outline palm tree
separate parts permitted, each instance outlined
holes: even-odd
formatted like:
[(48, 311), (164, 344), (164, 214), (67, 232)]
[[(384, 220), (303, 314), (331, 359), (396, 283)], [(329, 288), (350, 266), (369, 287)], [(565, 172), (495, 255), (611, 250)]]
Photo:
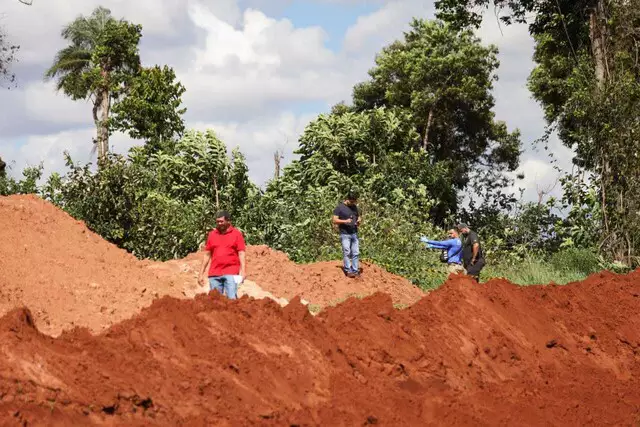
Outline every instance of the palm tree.
[(98, 134), (93, 144), (97, 147), (99, 162), (107, 154), (109, 135), (108, 122), (113, 94), (113, 89), (119, 81), (115, 76), (117, 72), (124, 71), (134, 72), (139, 66), (139, 57), (137, 53), (137, 47), (140, 31), (138, 26), (131, 26), (123, 20), (117, 21), (112, 17), (110, 10), (103, 7), (97, 7), (89, 17), (80, 16), (63, 29), (62, 36), (70, 44), (58, 52), (51, 67), (45, 74), (45, 80), (57, 78), (56, 87), (74, 100), (89, 99), (93, 102), (93, 118)]

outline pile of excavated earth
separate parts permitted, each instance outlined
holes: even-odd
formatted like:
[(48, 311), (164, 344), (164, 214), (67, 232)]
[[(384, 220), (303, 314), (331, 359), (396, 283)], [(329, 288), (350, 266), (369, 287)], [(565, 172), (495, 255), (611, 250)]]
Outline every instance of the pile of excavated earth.
[[(57, 208), (32, 196), (0, 197), (0, 344), (0, 425), (306, 425), (446, 425), (450, 426), (537, 425), (636, 425), (640, 420), (640, 272), (621, 275), (604, 272), (565, 286), (556, 285), (519, 287), (499, 279), (478, 285), (463, 277), (453, 277), (437, 290), (425, 295), (405, 280), (368, 264), (361, 279), (344, 278), (337, 263), (295, 265), (283, 254), (262, 246), (248, 248), (248, 279), (241, 299), (231, 301), (197, 284), (201, 253), (166, 263), (142, 261), (108, 243)], [(316, 304), (323, 309), (314, 317), (306, 304)]]

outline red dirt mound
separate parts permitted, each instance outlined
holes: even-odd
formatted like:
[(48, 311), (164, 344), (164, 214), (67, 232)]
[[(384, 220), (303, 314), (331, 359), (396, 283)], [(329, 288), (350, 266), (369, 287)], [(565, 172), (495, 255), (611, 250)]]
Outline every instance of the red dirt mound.
[(390, 273), (376, 265), (365, 262), (361, 263), (364, 271), (362, 275), (356, 279), (346, 278), (343, 272), (341, 261), (320, 262), (309, 264), (296, 264), (289, 260), (286, 254), (272, 249), (266, 246), (254, 246), (248, 253), (248, 263), (251, 278), (265, 289), (281, 297), (288, 299), (298, 296), (312, 303), (324, 306), (341, 301), (350, 296), (365, 296), (378, 292), (382, 292), (390, 295), (395, 304), (411, 305), (424, 296), (423, 292), (406, 279)]
[[(183, 260), (176, 260), (163, 263), (139, 260), (89, 230), (84, 223), (76, 220), (53, 205), (34, 196), (0, 197), (0, 316), (15, 307), (28, 306), (41, 331), (54, 336), (74, 326), (88, 327), (92, 332), (100, 332), (116, 322), (129, 318), (160, 296), (168, 295), (180, 298), (193, 296), (199, 288), (197, 278), (202, 258), (200, 254), (193, 254)], [(350, 295), (367, 295), (379, 291), (389, 293), (397, 304), (412, 304), (424, 294), (406, 280), (372, 265), (365, 265), (365, 273), (361, 279), (348, 279), (342, 274), (338, 263), (323, 263), (299, 266), (289, 260), (285, 254), (262, 246), (248, 248), (247, 258), (249, 278), (274, 295), (288, 299), (298, 295), (313, 303), (323, 305), (344, 299)]]
[(130, 317), (160, 295), (184, 296), (185, 290), (197, 286), (192, 278), (177, 271), (157, 268), (158, 263), (140, 261), (130, 254), (107, 242), (84, 225), (53, 205), (34, 196), (0, 197), (0, 315), (22, 304), (28, 306), (42, 331), (56, 336), (65, 328), (84, 325), (94, 331), (99, 331), (116, 322)]
[(479, 286), (464, 278), (453, 279), (406, 310), (394, 310), (390, 296), (379, 293), (361, 300), (353, 298), (314, 317), (296, 299), (283, 309), (270, 300), (227, 300), (214, 293), (191, 300), (159, 299), (135, 318), (122, 322), (96, 338), (80, 328), (53, 338), (38, 333), (29, 311), (17, 309), (0, 320), (0, 419), (2, 423), (27, 422), (31, 425), (301, 425), (419, 425), (476, 426), (493, 425), (564, 426), (637, 425), (640, 415), (640, 273), (618, 276), (606, 273), (570, 285), (519, 287), (497, 279)]
[[(406, 306), (413, 304), (426, 294), (406, 279), (390, 273), (376, 265), (365, 262), (361, 263), (364, 271), (360, 278), (355, 279), (347, 278), (342, 271), (342, 261), (321, 262), (308, 264), (296, 264), (288, 258), (287, 254), (262, 245), (247, 247), (247, 270), (248, 278), (260, 285), (263, 289), (289, 301), (298, 295), (305, 300), (323, 307), (340, 302), (351, 296), (363, 297), (378, 292), (382, 292), (390, 295), (394, 303)], [(182, 260), (170, 261), (166, 264), (185, 266), (184, 270), (195, 271), (200, 267), (201, 254), (192, 254)]]

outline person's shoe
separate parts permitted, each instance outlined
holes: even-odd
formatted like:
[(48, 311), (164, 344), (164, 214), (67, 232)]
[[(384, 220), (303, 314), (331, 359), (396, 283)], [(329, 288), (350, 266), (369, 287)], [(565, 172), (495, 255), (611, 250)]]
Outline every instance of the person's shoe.
[(346, 275), (349, 278), (355, 278), (356, 276), (355, 274), (351, 272), (347, 272)]

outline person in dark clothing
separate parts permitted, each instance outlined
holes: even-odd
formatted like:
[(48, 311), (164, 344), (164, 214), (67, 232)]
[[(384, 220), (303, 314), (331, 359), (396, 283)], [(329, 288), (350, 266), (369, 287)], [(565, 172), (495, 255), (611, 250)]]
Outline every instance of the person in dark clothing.
[(332, 219), (332, 223), (338, 225), (343, 255), (343, 269), (346, 276), (352, 278), (360, 276), (359, 261), (359, 249), (358, 228), (361, 223), (361, 216), (357, 206), (357, 194), (350, 191), (344, 201), (335, 208)]
[(463, 265), (466, 271), (466, 274), (473, 277), (478, 283), (479, 281), (480, 272), (485, 265), (485, 260), (483, 252), (477, 233), (473, 231), (465, 224), (458, 224), (456, 228), (463, 235), (462, 254)]

